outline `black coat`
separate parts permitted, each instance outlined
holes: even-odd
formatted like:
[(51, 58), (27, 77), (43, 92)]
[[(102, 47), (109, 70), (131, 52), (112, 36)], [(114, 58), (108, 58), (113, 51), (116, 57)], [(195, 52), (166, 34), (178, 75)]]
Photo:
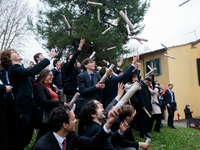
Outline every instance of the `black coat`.
[[(118, 134), (114, 134), (114, 137), (112, 134), (111, 141), (111, 142), (113, 145), (114, 146), (120, 145), (122, 147), (133, 147), (137, 149), (139, 148), (139, 143), (135, 141), (135, 140), (132, 133), (132, 128), (131, 126), (124, 132), (123, 136), (121, 136)], [(112, 131), (116, 132), (119, 128), (121, 122), (124, 122), (124, 120), (123, 120), (119, 117), (113, 124), (111, 128)]]
[(7, 81), (5, 75), (5, 71), (4, 71), (0, 69), (0, 79), (3, 84), (0, 84), (0, 149), (4, 150), (13, 149), (18, 149), (18, 138), (16, 122), (15, 110), (14, 103), (11, 93), (6, 93), (6, 89)]
[[(68, 134), (66, 138), (67, 146), (66, 150), (74, 150), (75, 147), (80, 148), (90, 149), (94, 149), (96, 147), (100, 146), (109, 136), (102, 128), (96, 135), (91, 138), (83, 136), (80, 136), (74, 133), (72, 133)], [(48, 132), (38, 140), (32, 149), (33, 150), (61, 150), (61, 149), (55, 137), (52, 132)]]
[[(63, 101), (59, 100), (51, 100), (51, 96), (49, 90), (43, 85), (39, 85), (35, 87), (34, 90), (34, 99), (37, 105), (44, 109), (45, 111), (46, 109), (47, 114), (50, 115), (51, 110), (55, 107), (60, 106), (58, 105), (63, 105), (64, 103)], [(54, 92), (55, 92), (53, 88), (51, 88)], [(60, 97), (59, 98), (60, 100)]]
[(150, 114), (152, 110), (151, 100), (151, 96), (150, 92), (148, 88), (143, 81), (140, 81), (140, 82), (142, 89), (137, 91), (137, 93), (136, 93), (138, 98), (140, 102), (139, 101), (140, 105), (140, 109), (142, 107), (145, 107)]
[(184, 111), (186, 120), (187, 119), (191, 119), (192, 118), (192, 114), (189, 108), (185, 108)]
[(33, 97), (33, 83), (35, 75), (37, 74), (48, 65), (50, 64), (50, 61), (48, 59), (44, 59), (33, 67), (31, 68), (24, 68), (20, 65), (19, 64), (15, 64), (10, 67), (8, 71), (9, 78), (11, 86), (13, 86), (13, 93), (15, 101), (16, 111), (22, 113), (32, 113), (34, 108), (35, 104)]
[(76, 51), (73, 55), (69, 62), (65, 63), (64, 66), (64, 74), (65, 76), (63, 88), (63, 92), (67, 95), (68, 94), (72, 94), (73, 96), (76, 92), (77, 86), (77, 77), (80, 72), (80, 69), (74, 65), (78, 56), (80, 53), (79, 49), (78, 51), (77, 49)]

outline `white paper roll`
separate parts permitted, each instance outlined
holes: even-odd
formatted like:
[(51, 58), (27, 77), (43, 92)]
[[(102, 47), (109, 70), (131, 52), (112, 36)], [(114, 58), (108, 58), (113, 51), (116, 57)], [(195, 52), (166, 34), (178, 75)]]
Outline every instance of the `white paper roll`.
[(174, 59), (175, 59), (175, 57), (165, 54), (164, 55), (164, 56)]
[(152, 70), (152, 68), (148, 65), (147, 65), (150, 70)]
[(140, 84), (136, 82), (132, 85), (132, 86), (127, 92), (115, 106), (113, 109), (114, 110), (116, 110), (117, 112), (119, 106), (121, 109), (127, 102), (135, 93), (140, 87)]
[(162, 46), (169, 50), (171, 49), (169, 48), (163, 44), (161, 44)]
[(102, 3), (92, 2), (88, 1), (87, 4), (88, 5), (93, 5), (102, 6)]
[[(101, 78), (100, 82), (104, 82), (107, 77), (107, 73), (106, 72), (102, 78)], [(112, 63), (109, 68), (109, 69), (113, 69), (114, 65)]]
[(117, 47), (115, 46), (113, 47), (107, 48), (107, 50), (115, 49)]
[(146, 109), (144, 110), (145, 112), (149, 117), (150, 119), (151, 117), (151, 116), (147, 110)]
[(112, 26), (111, 26), (103, 32), (102, 31), (102, 35), (106, 33), (108, 31), (114, 27)]
[(123, 17), (123, 18), (129, 26), (131, 29), (132, 31), (134, 28), (134, 26), (133, 25), (128, 18), (124, 13), (122, 10), (118, 13)]
[(100, 9), (97, 9), (97, 12), (98, 20), (100, 23)]
[(140, 40), (136, 39), (134, 40), (137, 40), (142, 46), (143, 44)]
[(134, 36), (130, 37), (133, 39), (136, 39), (142, 41), (148, 42), (148, 39), (141, 38)]
[(64, 14), (63, 17), (69, 29), (71, 29), (71, 27), (68, 21), (65, 16)]
[(128, 24), (126, 24), (126, 27), (128, 35), (131, 35), (130, 29)]
[(69, 106), (71, 107), (76, 101), (80, 94), (77, 92), (74, 96), (70, 102)]
[(127, 17), (127, 10), (125, 10), (125, 14)]
[(154, 68), (148, 72), (145, 76), (146, 79), (150, 74), (156, 70), (158, 69), (156, 68)]
[[(152, 140), (149, 138), (147, 138), (145, 142), (146, 143), (148, 143)], [(142, 148), (142, 150), (146, 150), (144, 149)]]
[(96, 53), (95, 51), (94, 51), (89, 58), (92, 59)]

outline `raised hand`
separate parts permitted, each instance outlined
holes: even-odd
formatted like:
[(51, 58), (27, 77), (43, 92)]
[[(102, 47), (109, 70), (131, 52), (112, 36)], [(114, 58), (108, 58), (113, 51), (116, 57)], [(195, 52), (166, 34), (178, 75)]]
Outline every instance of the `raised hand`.
[(120, 59), (120, 61), (117, 61), (117, 66), (120, 68), (123, 63), (123, 59)]
[(81, 39), (80, 42), (78, 50), (82, 51), (80, 50), (82, 49), (85, 42), (85, 39)]
[(55, 51), (56, 50), (53, 50), (47, 55), (53, 59), (57, 54)]

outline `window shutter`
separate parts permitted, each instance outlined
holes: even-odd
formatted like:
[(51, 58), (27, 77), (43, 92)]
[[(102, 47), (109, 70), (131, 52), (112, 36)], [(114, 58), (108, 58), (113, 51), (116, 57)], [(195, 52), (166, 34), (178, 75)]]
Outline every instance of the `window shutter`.
[(151, 70), (148, 68), (148, 64), (150, 67), (150, 61), (147, 61), (146, 64), (146, 73), (147, 73)]
[(200, 58), (198, 58), (197, 61), (197, 68), (198, 76), (199, 86), (200, 84)]
[(157, 71), (156, 71), (159, 76), (160, 74), (160, 59), (158, 58), (155, 59), (156, 65)]

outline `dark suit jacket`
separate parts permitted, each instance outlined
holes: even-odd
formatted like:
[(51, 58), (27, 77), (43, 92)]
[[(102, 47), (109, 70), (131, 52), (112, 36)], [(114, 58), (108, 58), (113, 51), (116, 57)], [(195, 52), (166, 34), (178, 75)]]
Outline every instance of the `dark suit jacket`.
[(119, 76), (114, 76), (113, 74), (110, 78), (110, 81), (108, 85), (105, 89), (104, 91), (105, 93), (105, 102), (104, 107), (108, 107), (106, 106), (116, 97), (118, 90), (118, 83), (124, 79), (126, 79), (128, 76), (129, 78), (129, 76), (134, 68), (134, 66), (130, 65), (130, 66), (123, 74)]
[(151, 100), (151, 96), (150, 92), (148, 88), (143, 81), (140, 81), (140, 82), (142, 89), (137, 91), (136, 93), (137, 97), (139, 100), (140, 107), (139, 110), (141, 107), (145, 107), (150, 114), (152, 110)]
[[(51, 96), (49, 90), (43, 85), (39, 85), (35, 87), (34, 90), (34, 99), (37, 105), (44, 109), (45, 111), (46, 109), (47, 114), (50, 115), (51, 110), (55, 107), (60, 106), (58, 105), (63, 105), (64, 103), (63, 101), (59, 100), (51, 100)], [(54, 92), (55, 92), (53, 88), (51, 88)], [(60, 97), (59, 98), (60, 100)]]
[[(98, 123), (94, 122), (91, 122), (93, 123), (89, 126), (88, 126), (86, 131), (85, 134), (86, 137), (91, 137), (97, 134), (102, 128), (102, 125), (101, 127)], [(105, 141), (101, 144), (101, 146), (95, 148), (95, 150), (115, 150), (115, 149), (111, 143), (107, 140)]]
[[(122, 147), (133, 147), (137, 149), (138, 149), (139, 145), (139, 143), (135, 141), (135, 140), (132, 133), (132, 128), (130, 124), (130, 127), (124, 132), (123, 136), (119, 135), (120, 134), (115, 134), (111, 136), (111, 142), (113, 145), (114, 146), (120, 145)], [(124, 121), (125, 120), (123, 120), (119, 117), (113, 124), (111, 128), (111, 130), (115, 132), (119, 129), (120, 123)]]
[(48, 65), (50, 64), (50, 61), (48, 59), (44, 59), (33, 67), (31, 68), (24, 68), (20, 65), (19, 64), (15, 64), (10, 67), (8, 71), (9, 78), (11, 86), (13, 86), (13, 93), (15, 100), (16, 111), (22, 113), (30, 113), (32, 112), (35, 105), (35, 104), (32, 94), (33, 96), (33, 84), (34, 76), (37, 74)]
[[(166, 103), (167, 104), (171, 105), (172, 104), (172, 100), (171, 95), (169, 91), (169, 89), (167, 89), (165, 93), (165, 97)], [(176, 107), (175, 96), (173, 91), (171, 91), (173, 94), (173, 100), (175, 104), (175, 108)]]
[[(67, 145), (66, 150), (74, 150), (75, 146), (77, 148), (94, 149), (102, 144), (109, 136), (102, 128), (96, 135), (90, 138), (89, 137), (81, 136), (78, 135), (74, 133), (70, 133), (66, 138)], [(61, 150), (61, 149), (55, 137), (52, 132), (48, 132), (38, 140), (33, 147), (32, 150)]]
[(69, 62), (65, 63), (64, 66), (65, 76), (63, 88), (63, 92), (67, 95), (68, 94), (72, 94), (73, 96), (76, 92), (77, 84), (77, 77), (80, 72), (80, 69), (74, 65), (77, 58), (80, 53), (79, 49), (78, 51), (77, 49), (76, 51), (73, 55)]
[(1, 69), (0, 70), (0, 80), (1, 80), (3, 84), (0, 84), (0, 149), (6, 150), (11, 149), (17, 149), (18, 147), (18, 141), (16, 121), (15, 110), (14, 106), (14, 102), (12, 98), (11, 93), (6, 93), (6, 89), (7, 81), (5, 75), (5, 71)]
[(77, 100), (77, 108), (80, 109), (81, 109), (83, 105), (84, 105), (89, 101), (93, 99), (97, 99), (97, 92), (98, 90), (95, 85), (100, 81), (101, 77), (99, 73), (95, 71), (93, 72), (94, 76), (94, 83), (92, 87), (91, 84), (90, 78), (87, 71), (83, 71), (85, 72), (81, 72), (77, 77), (77, 84), (79, 88), (79, 91), (80, 95)]

